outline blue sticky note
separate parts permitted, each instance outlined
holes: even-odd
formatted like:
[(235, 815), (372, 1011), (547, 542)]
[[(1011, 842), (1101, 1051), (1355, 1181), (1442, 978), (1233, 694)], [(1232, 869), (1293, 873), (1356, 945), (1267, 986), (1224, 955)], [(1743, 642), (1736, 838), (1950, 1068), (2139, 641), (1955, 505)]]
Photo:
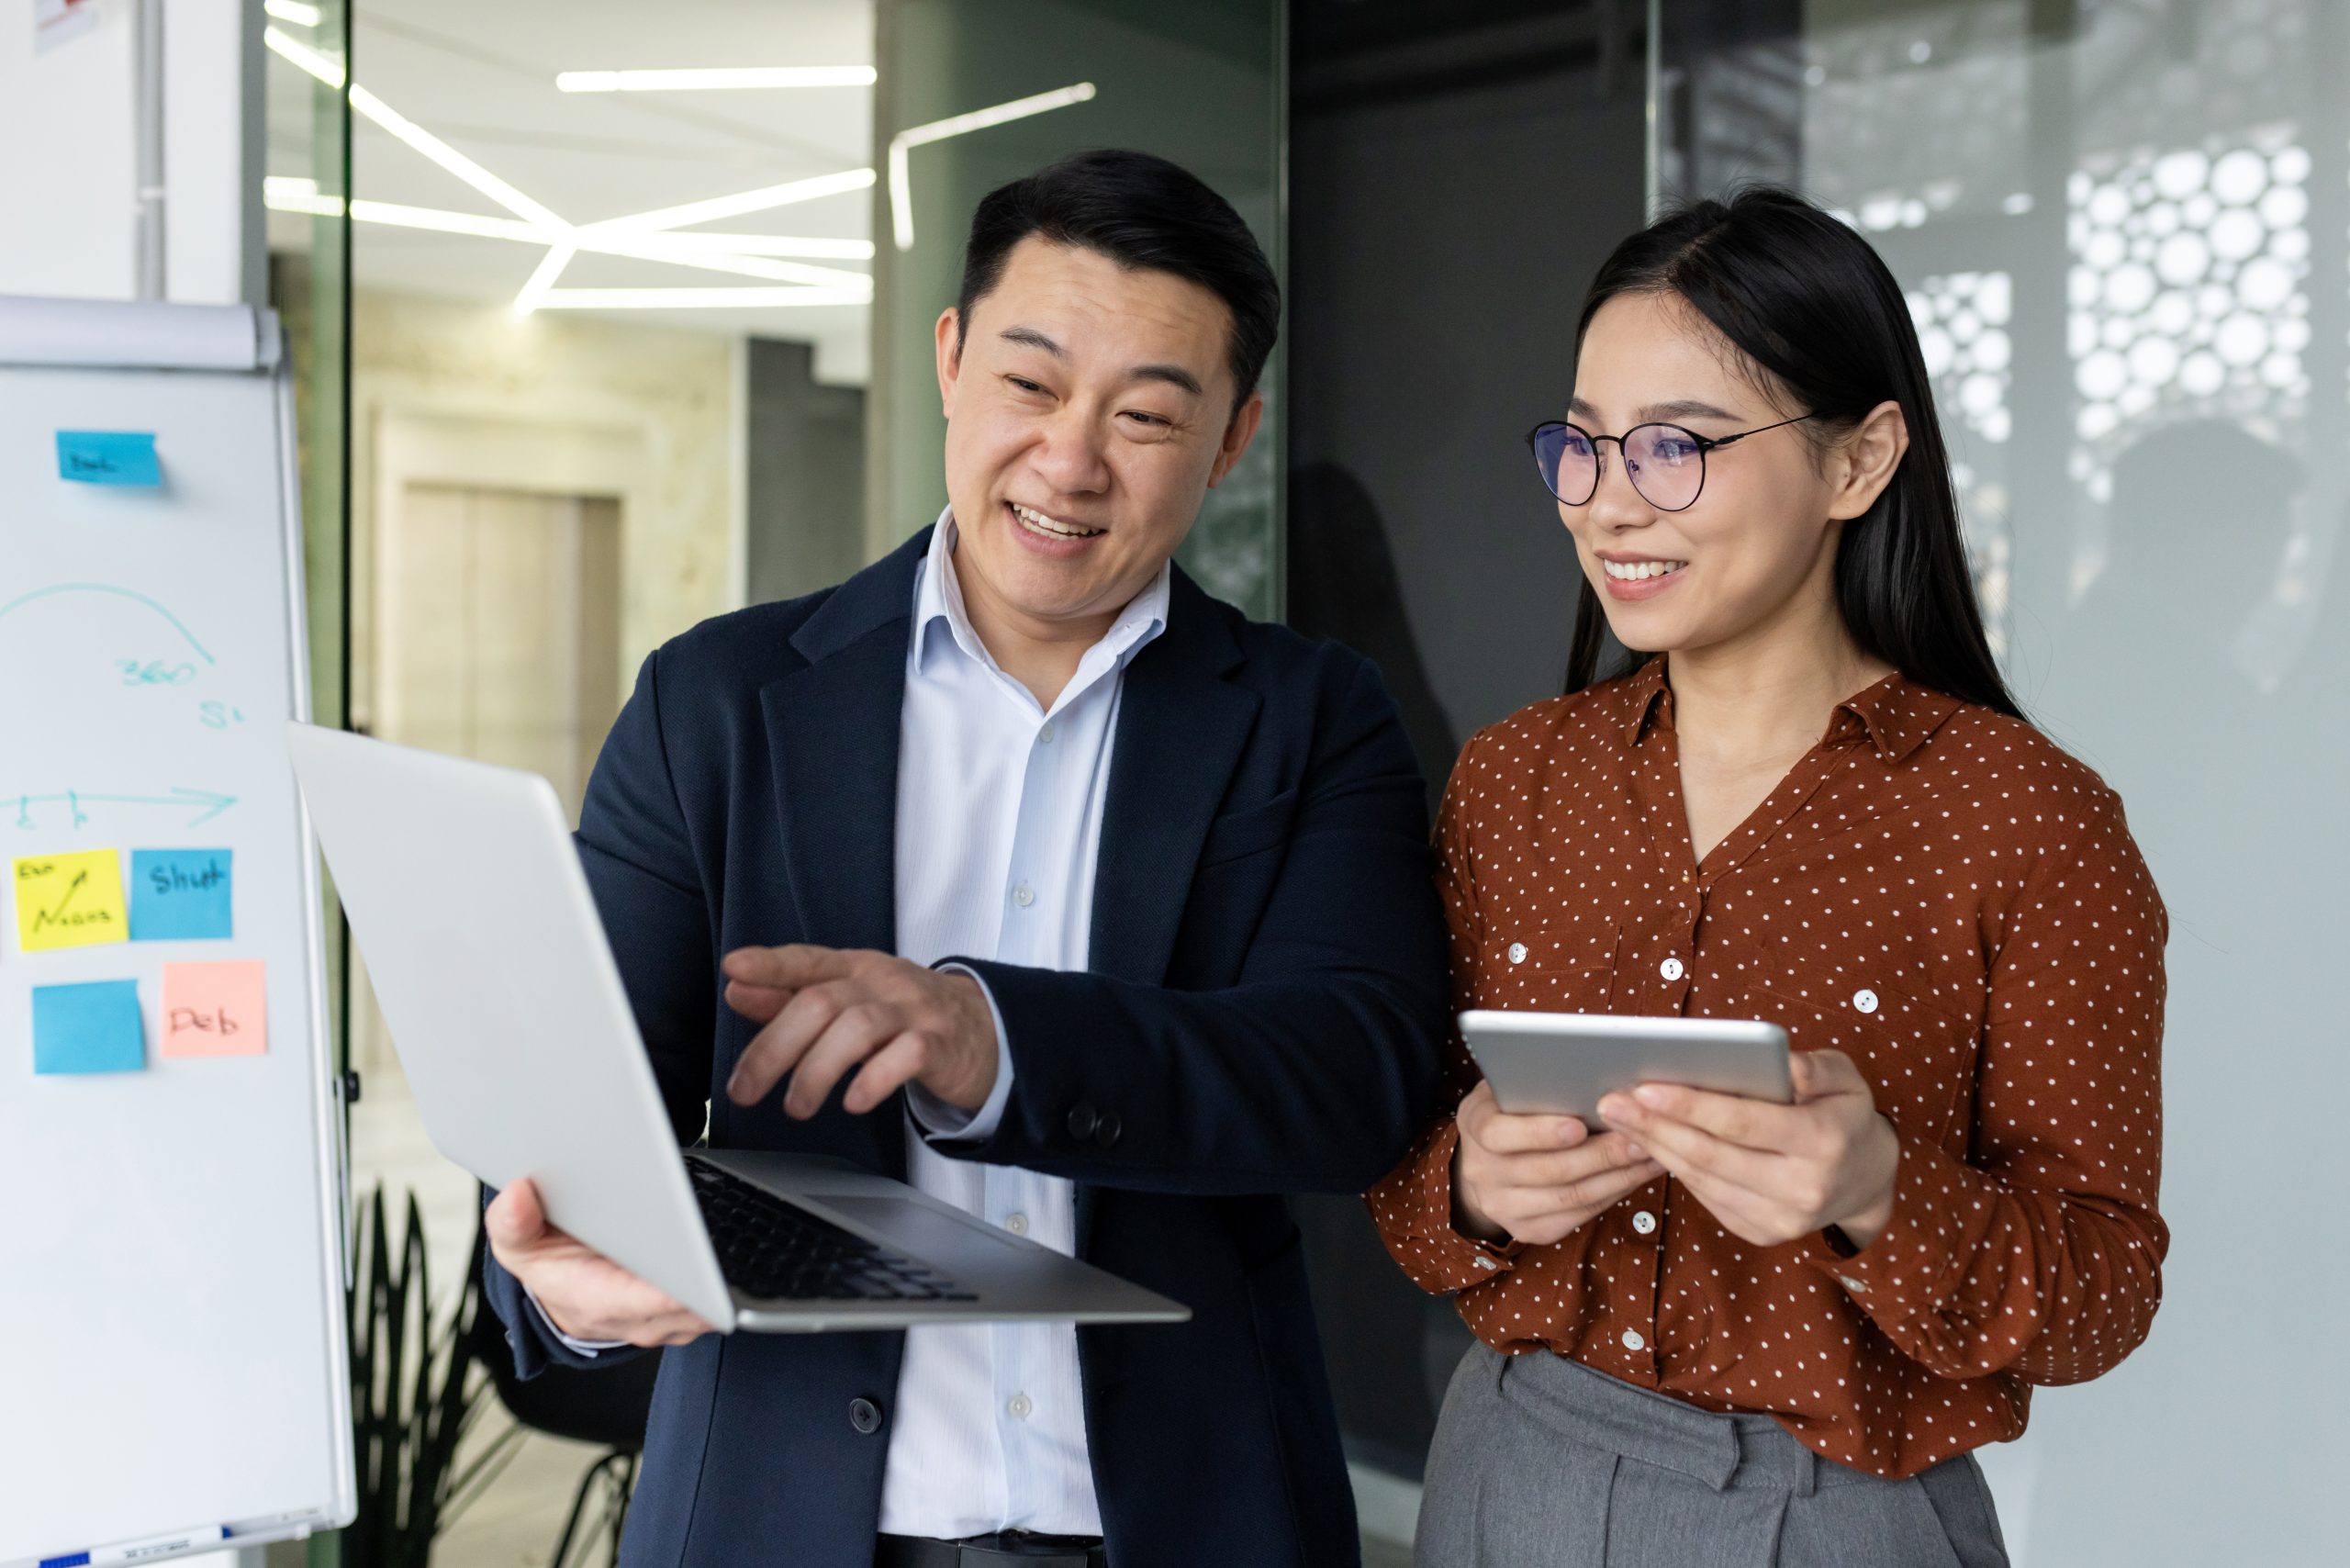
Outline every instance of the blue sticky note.
[(78, 1074), (142, 1070), (145, 1065), (143, 1028), (135, 980), (125, 980), (35, 987), (32, 993), (36, 1074)]
[(162, 478), (151, 432), (60, 431), (56, 435), (60, 477), (70, 481), (124, 487), (153, 487), (161, 486)]
[(232, 851), (226, 849), (134, 849), (131, 856), (129, 939), (135, 942), (193, 939), (228, 939), (233, 935), (232, 897)]

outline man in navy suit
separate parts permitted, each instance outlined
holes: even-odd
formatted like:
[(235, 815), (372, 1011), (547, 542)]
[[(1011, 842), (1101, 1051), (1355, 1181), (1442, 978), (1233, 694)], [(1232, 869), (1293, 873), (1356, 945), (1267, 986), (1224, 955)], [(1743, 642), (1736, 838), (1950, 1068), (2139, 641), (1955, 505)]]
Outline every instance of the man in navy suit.
[(825, 1336), (717, 1335), (663, 1293), (549, 1226), (528, 1182), (491, 1204), (488, 1290), (525, 1374), (665, 1347), (625, 1562), (851, 1568), (1326, 1566), (1357, 1562), (1354, 1511), (1286, 1192), (1360, 1192), (1397, 1162), (1429, 1111), (1447, 1008), (1443, 928), (1429, 881), (1423, 787), (1395, 708), (1366, 659), (1244, 618), (1171, 566), (1172, 553), (1258, 431), (1279, 302), (1274, 275), (1238, 215), (1194, 176), (1138, 152), (1082, 153), (990, 194), (976, 214), (960, 297), (936, 326), (949, 508), (934, 527), (834, 589), (709, 621), (650, 657), (593, 773), (577, 842), (678, 1137), (722, 1147), (843, 1156), (1187, 1304), (1192, 1319), (1174, 1326), (981, 1325)]

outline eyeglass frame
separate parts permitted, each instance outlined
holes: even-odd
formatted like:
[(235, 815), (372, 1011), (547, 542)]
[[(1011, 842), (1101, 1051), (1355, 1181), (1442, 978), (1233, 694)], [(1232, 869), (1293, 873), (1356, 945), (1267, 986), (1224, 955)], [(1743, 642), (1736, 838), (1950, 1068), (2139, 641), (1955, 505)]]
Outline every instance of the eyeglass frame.
[(1641, 491), (1628, 462), (1628, 480), (1642, 500), (1660, 510), (1674, 512), (1688, 510), (1701, 497), (1709, 470), (1708, 458), (1713, 451), (1734, 444), (1749, 437), (1820, 417), (1816, 411), (1718, 438), (1708, 437), (1670, 421), (1644, 421), (1616, 436), (1594, 433), (1570, 420), (1546, 420), (1537, 424), (1523, 438), (1536, 459), (1539, 477), (1542, 467), (1536, 442), (1543, 431), (1553, 428), (1573, 431), (1581, 434), (1594, 448), (1595, 472), (1592, 491), (1579, 501), (1568, 501), (1560, 496), (1550, 480), (1545, 479), (1545, 488), (1561, 505), (1580, 507), (1591, 504), (1605, 476), (1605, 459), (1598, 450), (1601, 442), (1613, 442), (1617, 445), (1620, 459), (1626, 439), (1646, 428), (1664, 428), (1687, 437), (1697, 449), (1700, 462), (1700, 476), (1697, 488), (1689, 500), (1677, 507), (1664, 507)]

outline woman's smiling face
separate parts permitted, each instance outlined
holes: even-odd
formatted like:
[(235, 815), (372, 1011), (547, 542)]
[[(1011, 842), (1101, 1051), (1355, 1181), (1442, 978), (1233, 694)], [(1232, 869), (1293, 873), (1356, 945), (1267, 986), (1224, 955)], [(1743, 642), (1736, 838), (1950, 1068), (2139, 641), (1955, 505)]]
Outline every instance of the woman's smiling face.
[[(1851, 443), (1837, 443), (1821, 459), (1801, 425), (1787, 425), (1706, 455), (1703, 491), (1684, 510), (1662, 510), (1633, 487), (1616, 442), (1598, 447), (1604, 472), (1589, 502), (1559, 507), (1586, 577), (1602, 599), (1611, 630), (1625, 646), (1648, 652), (1695, 651), (1740, 641), (1793, 613), (1807, 615), (1831, 605), (1834, 556), (1844, 522), (1874, 502), (1891, 469), (1855, 487)], [(1765, 391), (1766, 380), (1696, 311), (1675, 294), (1635, 293), (1612, 297), (1593, 316), (1579, 354), (1570, 418), (1593, 434), (1619, 435), (1642, 423), (1663, 420), (1716, 440), (1803, 415), (1806, 410)]]

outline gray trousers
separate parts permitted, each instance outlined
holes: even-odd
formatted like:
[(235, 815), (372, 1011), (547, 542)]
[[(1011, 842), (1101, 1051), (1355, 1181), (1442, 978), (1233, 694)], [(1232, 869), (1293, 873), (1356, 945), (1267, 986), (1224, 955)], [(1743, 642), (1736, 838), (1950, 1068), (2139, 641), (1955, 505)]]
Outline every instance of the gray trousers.
[(1415, 1551), (1416, 1568), (2006, 1568), (2008, 1562), (1988, 1489), (1973, 1457), (1960, 1456), (1906, 1481), (1887, 1481), (1817, 1456), (1767, 1417), (1707, 1413), (1544, 1351), (1508, 1358), (1474, 1345), (1453, 1375), (1429, 1455)]

